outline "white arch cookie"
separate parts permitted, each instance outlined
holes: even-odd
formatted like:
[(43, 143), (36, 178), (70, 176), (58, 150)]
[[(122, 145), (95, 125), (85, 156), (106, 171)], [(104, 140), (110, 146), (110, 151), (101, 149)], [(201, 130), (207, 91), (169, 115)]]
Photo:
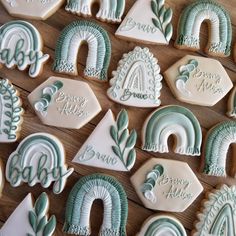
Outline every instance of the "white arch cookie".
[(39, 182), (43, 188), (48, 188), (54, 181), (53, 188), (53, 192), (57, 194), (61, 193), (65, 187), (67, 178), (71, 175), (74, 169), (73, 168), (67, 169), (67, 165), (65, 163), (65, 153), (64, 148), (62, 144), (59, 139), (52, 135), (45, 133), (35, 133), (25, 138), (19, 145), (16, 150), (12, 153), (8, 159), (6, 167), (6, 179), (10, 182), (11, 186), (15, 187), (20, 186), (22, 182), (24, 183), (28, 183), (29, 186), (33, 186)]
[(141, 230), (136, 236), (183, 236), (187, 236), (187, 234), (181, 222), (175, 218), (169, 215), (156, 215), (149, 217), (144, 223), (141, 229)]
[(209, 130), (206, 137), (205, 146), (204, 164), (204, 168), (203, 172), (208, 175), (217, 176), (226, 176), (226, 163), (227, 153), (230, 145), (232, 144), (236, 145), (236, 121), (227, 121), (220, 123), (215, 126)]
[(195, 228), (192, 232), (192, 236), (203, 236), (210, 235), (214, 236), (225, 235), (231, 236), (236, 235), (236, 217), (235, 213), (236, 209), (236, 201), (235, 203), (236, 195), (236, 185), (229, 187), (227, 185), (223, 185), (218, 189), (214, 190), (207, 194), (207, 199), (203, 201), (201, 211), (197, 215), (198, 219), (195, 224)]
[(145, 207), (150, 209), (162, 211), (177, 212), (182, 212), (186, 210), (195, 200), (203, 190), (203, 188), (201, 184), (187, 163), (183, 162), (159, 158), (153, 158), (148, 161), (132, 176), (130, 180), (137, 194)]
[(31, 192), (29, 193), (10, 216), (3, 226), (0, 230), (0, 235), (3, 236), (32, 236), (40, 236), (38, 235), (50, 236), (54, 235), (54, 232), (56, 228), (56, 218), (54, 215), (49, 218), (48, 213), (49, 205), (49, 201), (48, 197), (46, 193), (42, 193), (34, 203)]
[(210, 58), (187, 55), (178, 61), (167, 70), (164, 74), (165, 79), (175, 97), (180, 101), (192, 104), (204, 106), (213, 106), (218, 102), (229, 92), (233, 85), (230, 78), (225, 69), (220, 62), (214, 59)]
[(98, 199), (102, 200), (104, 205), (104, 213), (103, 222), (100, 230), (99, 235), (126, 236), (126, 225), (128, 214), (128, 204), (127, 197), (125, 191), (122, 186), (114, 177), (106, 175), (98, 174), (93, 174), (82, 178), (76, 183), (70, 193), (67, 201), (65, 217), (65, 221), (63, 231), (68, 234), (80, 235), (84, 235), (88, 236), (91, 235), (90, 220), (90, 213), (93, 202)]
[[(96, 14), (96, 18), (102, 21), (106, 21), (114, 23), (119, 23), (124, 12), (125, 8), (125, 0), (112, 0), (114, 1), (108, 0), (98, 0), (100, 7), (99, 12)], [(67, 4), (65, 8), (66, 11), (79, 15), (80, 15), (87, 17), (93, 16), (92, 15), (91, 9), (94, 2), (97, 2), (94, 0), (67, 0)]]
[(25, 21), (21, 21), (11, 21), (5, 24), (0, 27), (0, 64), (2, 64), (9, 68), (17, 67), (21, 71), (26, 70), (29, 66), (29, 76), (33, 78), (38, 76), (43, 69), (43, 65), (49, 58), (49, 54), (43, 54), (42, 49), (43, 45), (42, 40), (40, 34), (36, 28), (31, 24)]
[(202, 139), (202, 133), (201, 128), (199, 122), (195, 116), (191, 111), (186, 108), (179, 106), (172, 105), (168, 106), (162, 107), (155, 111), (148, 117), (143, 126), (142, 135), (143, 146), (142, 147), (143, 150), (164, 153), (169, 151), (168, 146), (168, 139), (171, 135), (175, 135), (176, 141), (174, 149), (175, 153), (185, 155), (198, 156), (200, 155)]
[(62, 73), (76, 75), (78, 74), (77, 69), (77, 59), (78, 51), (82, 43), (86, 40), (89, 49), (88, 54), (86, 65), (84, 72), (84, 76), (90, 78), (97, 79), (101, 81), (107, 81), (107, 71), (109, 66), (111, 54), (111, 46), (109, 37), (106, 31), (102, 27), (95, 23), (91, 21), (86, 21), (82, 20), (73, 22), (66, 27), (65, 27), (60, 36), (57, 43), (55, 53), (55, 60), (53, 66), (53, 70), (59, 73)]
[(161, 44), (168, 45), (173, 33), (173, 27), (171, 23), (173, 13), (171, 8), (165, 8), (165, 0), (137, 0), (124, 19), (115, 34), (118, 37), (126, 39), (131, 41), (135, 41), (147, 43), (152, 44)]
[(230, 97), (228, 101), (228, 110), (227, 115), (232, 118), (236, 119), (236, 86), (235, 86), (231, 93)]
[(0, 77), (0, 143), (9, 143), (14, 142), (19, 138), (21, 127), (21, 125), (23, 121), (23, 115), (24, 111), (22, 107), (22, 102), (19, 96), (19, 92), (16, 90), (8, 79), (1, 79)]
[(200, 49), (200, 39), (199, 37), (201, 25), (206, 19), (208, 22), (210, 27), (210, 35), (209, 39), (208, 44), (205, 50), (209, 55), (225, 57), (229, 56), (231, 52), (232, 30), (231, 22), (230, 17), (226, 10), (216, 2), (211, 0), (198, 0), (188, 6), (183, 12), (181, 16), (179, 21), (178, 32), (177, 38), (175, 44), (176, 47), (182, 49), (187, 49), (191, 50), (196, 51)]
[(136, 152), (134, 147), (136, 143), (137, 135), (136, 131), (132, 130), (129, 134), (128, 126), (129, 122), (128, 114), (126, 110), (121, 110), (118, 115), (116, 121), (111, 110), (109, 110), (86, 141), (81, 148), (73, 160), (73, 162), (81, 164), (86, 165), (108, 169), (120, 171), (130, 171), (134, 165), (136, 160)]
[(80, 81), (62, 78), (53, 76), (43, 83), (32, 92), (28, 97), (28, 99), (42, 123), (53, 126), (74, 129), (78, 129), (85, 125), (101, 111), (101, 108), (99, 103), (91, 88), (87, 83)]
[(64, 1), (62, 0), (25, 0), (1, 0), (2, 3), (10, 15), (17, 16), (15, 17), (20, 17), (30, 19), (44, 20), (46, 19), (56, 12), (62, 5)]
[(142, 107), (158, 107), (161, 103), (160, 98), (160, 91), (162, 87), (161, 81), (162, 77), (160, 74), (160, 68), (157, 60), (151, 52), (146, 48), (135, 47), (133, 51), (123, 55), (123, 58), (119, 62), (117, 70), (113, 72), (113, 77), (110, 81), (111, 87), (108, 89), (107, 94), (109, 98), (118, 103), (129, 106)]

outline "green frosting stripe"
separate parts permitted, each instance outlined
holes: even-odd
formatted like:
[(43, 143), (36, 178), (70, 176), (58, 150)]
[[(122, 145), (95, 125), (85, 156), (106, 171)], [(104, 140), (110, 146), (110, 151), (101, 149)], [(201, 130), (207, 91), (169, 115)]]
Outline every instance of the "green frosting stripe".
[[(186, 46), (190, 48), (200, 48), (200, 42), (199, 35), (193, 35), (193, 31), (194, 27), (197, 27), (197, 20), (199, 20), (201, 14), (206, 16), (204, 20), (207, 19), (213, 24), (212, 22), (219, 22), (219, 26), (212, 25), (212, 27), (219, 27), (219, 42), (217, 42), (213, 39), (211, 39), (210, 46), (208, 50), (209, 52), (222, 53), (226, 56), (229, 56), (231, 51), (232, 31), (230, 16), (229, 15), (224, 8), (215, 2), (211, 0), (198, 0), (187, 7), (182, 14), (179, 23), (178, 30), (178, 34), (176, 42), (177, 45), (182, 45)], [(212, 18), (208, 19), (207, 16), (212, 13)], [(203, 22), (201, 17), (201, 23)]]
[(126, 236), (126, 225), (128, 213), (128, 205), (126, 193), (120, 183), (113, 177), (100, 174), (93, 174), (93, 175), (82, 177), (76, 184), (73, 188), (69, 196), (67, 201), (66, 212), (66, 217), (63, 230), (69, 234), (86, 235), (90, 235), (90, 231), (89, 220), (90, 212), (93, 202), (97, 199), (103, 200), (104, 204), (104, 221), (100, 231), (100, 235), (105, 236)]
[[(77, 54), (73, 51), (79, 49), (80, 44), (84, 41), (88, 42), (89, 52), (85, 69), (84, 74), (89, 77), (95, 77), (101, 80), (107, 80), (107, 71), (109, 66), (111, 54), (111, 46), (109, 37), (106, 31), (96, 23), (89, 21), (75, 21), (65, 27), (60, 36), (57, 43), (55, 51), (55, 60), (53, 66), (53, 70), (57, 72), (66, 73), (77, 73)], [(94, 45), (94, 41), (89, 39), (89, 37), (86, 37), (86, 34), (93, 35), (97, 41)], [(92, 60), (94, 60), (94, 55), (96, 58), (96, 66), (94, 67), (91, 63)], [(77, 43), (77, 48), (72, 47), (72, 42), (76, 40)], [(96, 49), (96, 54), (92, 55), (95, 51)], [(95, 44), (97, 48), (93, 48)]]
[[(167, 106), (156, 110), (149, 118), (144, 128), (144, 139), (143, 149), (148, 151), (161, 152), (167, 152), (168, 148), (162, 139), (162, 143), (159, 142), (161, 136), (164, 130), (168, 130), (172, 126), (176, 125), (181, 127), (185, 130), (185, 134), (187, 139), (187, 145), (181, 144), (182, 149), (176, 152), (183, 154), (200, 155), (200, 151), (202, 140), (202, 134), (200, 125), (197, 119), (191, 111), (183, 107), (179, 106), (171, 106)], [(179, 133), (178, 133), (178, 136), (184, 135)], [(179, 142), (181, 140), (176, 140)], [(176, 135), (175, 133), (172, 134)]]
[(209, 175), (220, 176), (226, 176), (226, 170), (225, 172), (226, 162), (227, 152), (231, 143), (236, 143), (236, 122), (234, 121), (227, 121), (219, 124), (211, 129), (208, 134), (207, 137), (205, 148), (205, 163), (204, 170), (203, 172)]

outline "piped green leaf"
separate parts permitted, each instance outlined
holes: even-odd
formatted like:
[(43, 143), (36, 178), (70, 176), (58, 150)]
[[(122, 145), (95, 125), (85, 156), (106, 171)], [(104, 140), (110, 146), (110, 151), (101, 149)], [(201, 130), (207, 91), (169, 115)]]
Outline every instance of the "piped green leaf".
[(55, 230), (56, 226), (56, 220), (55, 216), (52, 216), (49, 220), (47, 224), (46, 224), (44, 228), (43, 233), (42, 235), (45, 236), (51, 236)]
[(158, 15), (158, 6), (155, 0), (152, 0), (151, 3), (151, 8), (153, 12), (157, 17)]
[(173, 12), (171, 8), (168, 8), (165, 12), (163, 19), (163, 21), (165, 24), (169, 24), (172, 18)]
[(159, 11), (159, 16), (160, 22), (162, 20), (163, 22), (165, 11), (165, 6), (163, 5)]
[(154, 18), (152, 18), (152, 21), (155, 26), (156, 27), (160, 30), (162, 31), (160, 22), (158, 22), (160, 21)]
[(118, 134), (117, 136), (117, 130), (115, 126), (111, 126), (110, 129), (110, 134), (112, 138), (115, 142), (116, 143), (118, 143), (118, 136), (117, 138)]
[(135, 149), (131, 149), (133, 150), (130, 150), (127, 158), (126, 166), (128, 170), (132, 168), (131, 167), (134, 165), (136, 158), (136, 153)]
[(117, 123), (118, 131), (120, 131), (127, 127), (128, 125), (128, 115), (126, 110), (124, 108), (118, 115), (117, 119)]
[(124, 129), (120, 137), (119, 138), (119, 145), (125, 141), (127, 139), (128, 135), (128, 129)]
[(28, 215), (28, 219), (31, 226), (34, 232), (36, 232), (37, 222), (37, 218), (36, 214), (32, 211), (30, 211)]
[(48, 199), (46, 193), (42, 193), (36, 201), (35, 204), (35, 212), (38, 217), (45, 213), (48, 203)]
[(133, 148), (136, 142), (137, 138), (137, 134), (135, 130), (132, 130), (128, 139), (127, 140), (126, 144), (126, 148)]
[(37, 233), (43, 230), (47, 222), (47, 217), (45, 216), (43, 216), (40, 220), (38, 224), (36, 229), (36, 233)]
[(120, 159), (122, 155), (121, 154), (120, 148), (116, 146), (112, 146), (112, 149), (115, 154), (116, 154)]
[(165, 33), (165, 37), (168, 42), (169, 42), (172, 36), (173, 32), (173, 27), (171, 23), (170, 23), (166, 26)]

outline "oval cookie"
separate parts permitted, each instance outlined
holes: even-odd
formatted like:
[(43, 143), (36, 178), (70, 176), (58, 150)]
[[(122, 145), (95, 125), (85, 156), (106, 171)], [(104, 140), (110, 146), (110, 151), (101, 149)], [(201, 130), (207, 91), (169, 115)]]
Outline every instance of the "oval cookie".
[(5, 24), (0, 27), (0, 63), (4, 65), (9, 68), (17, 67), (21, 71), (25, 71), (29, 66), (29, 71), (28, 73), (30, 77), (34, 78), (38, 76), (42, 70), (44, 65), (49, 58), (49, 54), (43, 54), (42, 50), (43, 46), (42, 40), (40, 34), (36, 28), (31, 24), (25, 21), (15, 20), (17, 21), (11, 21)]
[(11, 186), (15, 187), (19, 186), (23, 183), (28, 183), (29, 186), (33, 186), (39, 182), (43, 188), (48, 188), (54, 181), (53, 188), (53, 192), (57, 194), (61, 193), (65, 187), (67, 178), (71, 175), (74, 169), (73, 168), (67, 169), (67, 165), (65, 163), (65, 153), (64, 148), (62, 144), (59, 139), (52, 135), (45, 133), (35, 133), (25, 138), (19, 145), (16, 150), (9, 156), (6, 167), (6, 179), (10, 182)]
[(116, 179), (112, 177), (107, 175), (97, 174), (92, 175), (83, 177), (76, 183), (69, 195), (67, 202), (66, 208), (65, 221), (63, 231), (68, 234), (81, 235), (91, 235), (90, 220), (90, 213), (93, 202), (97, 199), (102, 200), (104, 205), (104, 216), (102, 225), (100, 231), (99, 235), (113, 235), (126, 236), (126, 225), (128, 213), (128, 203), (126, 194), (122, 186)]

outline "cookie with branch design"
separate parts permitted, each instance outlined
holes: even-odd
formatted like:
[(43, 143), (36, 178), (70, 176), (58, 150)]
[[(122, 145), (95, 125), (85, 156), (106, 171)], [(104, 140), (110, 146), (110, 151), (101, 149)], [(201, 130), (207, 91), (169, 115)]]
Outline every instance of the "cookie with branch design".
[(129, 171), (133, 166), (135, 162), (136, 158), (136, 152), (134, 147), (136, 143), (137, 135), (136, 130), (129, 132), (128, 127), (129, 120), (128, 115), (126, 110), (121, 110), (117, 117), (115, 121), (112, 111), (109, 110), (86, 141), (81, 148), (75, 157), (73, 161), (74, 162), (81, 164), (108, 169), (119, 171)]

